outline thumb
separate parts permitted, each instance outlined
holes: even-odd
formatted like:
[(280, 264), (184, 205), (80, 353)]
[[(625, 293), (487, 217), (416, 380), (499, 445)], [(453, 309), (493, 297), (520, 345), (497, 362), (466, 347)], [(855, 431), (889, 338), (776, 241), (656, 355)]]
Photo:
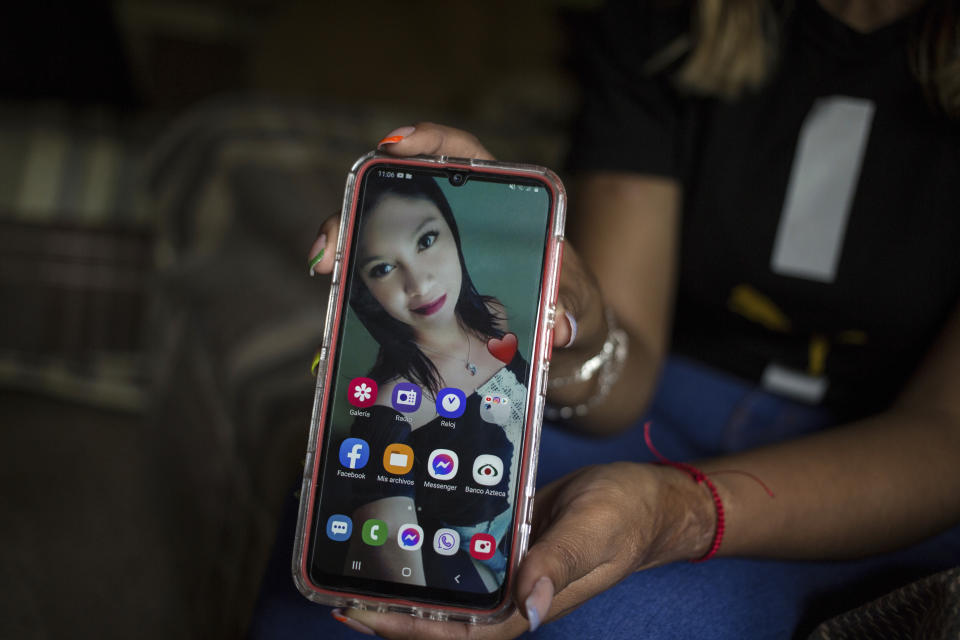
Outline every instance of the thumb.
[(575, 499), (563, 507), (550, 522), (545, 523), (542, 533), (530, 548), (519, 568), (515, 590), (515, 598), (521, 612), (529, 621), (532, 631), (547, 619), (555, 594), (607, 562), (611, 554), (609, 546), (598, 541), (598, 529), (603, 526), (600, 520), (584, 502)]

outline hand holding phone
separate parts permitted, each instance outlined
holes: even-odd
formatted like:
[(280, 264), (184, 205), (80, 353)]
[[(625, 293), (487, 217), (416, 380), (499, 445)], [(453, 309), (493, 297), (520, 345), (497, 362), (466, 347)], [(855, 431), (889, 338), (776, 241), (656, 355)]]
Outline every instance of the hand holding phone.
[(333, 282), (302, 496), (294, 572), (300, 590), (311, 599), (334, 604), (397, 609), (420, 615), (484, 622), (500, 619), (510, 608), (510, 588), (519, 559), (527, 545), (536, 454), (557, 289), (565, 198), (561, 184), (550, 172), (539, 167), (439, 158), (397, 159), (374, 154), (358, 161), (349, 179), (335, 256), (324, 255), (315, 266), (323, 273), (330, 259)]
[[(570, 311), (580, 328), (578, 335), (589, 333), (592, 325), (602, 324), (602, 311), (599, 305), (593, 304), (599, 293), (595, 280), (587, 271), (574, 248), (567, 243), (562, 256), (563, 264), (552, 343), (557, 347), (573, 346), (571, 340), (576, 337), (569, 317), (565, 312)], [(380, 146), (385, 152), (398, 157), (411, 157), (421, 155), (430, 155), (494, 161), (494, 157), (475, 136), (466, 131), (432, 123), (420, 123), (416, 127), (408, 126), (394, 130), (405, 132), (402, 136), (387, 134)], [(329, 274), (333, 270), (335, 249), (340, 227), (340, 213), (336, 212), (324, 220), (307, 255), (311, 274)], [(602, 328), (594, 332), (599, 336), (599, 344), (603, 341)], [(580, 340), (577, 346), (590, 340)]]

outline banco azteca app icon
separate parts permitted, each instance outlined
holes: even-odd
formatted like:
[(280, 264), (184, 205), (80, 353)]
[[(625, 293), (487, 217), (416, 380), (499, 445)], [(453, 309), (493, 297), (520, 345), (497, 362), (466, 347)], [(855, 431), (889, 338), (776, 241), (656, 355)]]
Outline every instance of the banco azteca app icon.
[(486, 486), (494, 486), (498, 484), (502, 481), (504, 468), (502, 460), (497, 456), (490, 454), (483, 454), (476, 457), (473, 466), (473, 479), (478, 484)]
[(347, 438), (342, 443), (339, 452), (339, 462), (345, 467), (351, 469), (361, 469), (366, 465), (369, 459), (370, 450), (370, 446), (365, 440), (358, 438)]
[(364, 377), (356, 377), (351, 380), (347, 388), (347, 397), (351, 405), (360, 408), (367, 408), (373, 405), (377, 398), (378, 387), (376, 382), (370, 378)]

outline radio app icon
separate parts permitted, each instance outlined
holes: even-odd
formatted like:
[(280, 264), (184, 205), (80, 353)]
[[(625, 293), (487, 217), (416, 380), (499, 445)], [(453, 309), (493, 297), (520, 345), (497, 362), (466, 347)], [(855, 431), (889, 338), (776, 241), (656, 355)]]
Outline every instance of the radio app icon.
[(405, 382), (400, 382), (395, 385), (391, 398), (393, 408), (400, 412), (407, 413), (416, 412), (419, 408), (422, 396), (422, 392), (419, 386), (413, 383)]
[(402, 475), (408, 473), (412, 468), (414, 460), (414, 456), (412, 448), (407, 445), (399, 443), (393, 443), (386, 447), (383, 457), (383, 466), (387, 472), (397, 475)]
[(445, 449), (436, 449), (431, 452), (428, 461), (428, 471), (430, 476), (438, 480), (450, 480), (457, 474), (459, 461), (457, 454), (451, 450)]

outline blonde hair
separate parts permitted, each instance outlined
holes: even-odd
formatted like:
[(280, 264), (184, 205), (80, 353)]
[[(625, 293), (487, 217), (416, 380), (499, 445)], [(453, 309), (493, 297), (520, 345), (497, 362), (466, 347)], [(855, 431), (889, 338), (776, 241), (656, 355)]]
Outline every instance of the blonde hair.
[[(733, 100), (747, 91), (759, 89), (776, 66), (783, 17), (790, 12), (793, 2), (787, 0), (779, 15), (768, 0), (698, 0), (693, 11), (691, 33), (675, 41), (647, 62), (647, 71), (661, 70), (687, 53), (675, 77), (677, 83), (684, 90), (694, 94), (712, 96)], [(916, 30), (911, 39), (909, 52), (912, 71), (933, 107), (952, 118), (960, 118), (960, 11), (955, 0), (927, 0)]]
[(911, 45), (911, 66), (915, 76), (922, 86), (929, 101), (949, 117), (960, 120), (960, 11), (955, 0), (928, 0), (928, 5), (915, 33)]
[(772, 8), (767, 0), (699, 0), (694, 11), (691, 30), (692, 48), (676, 77), (679, 87), (692, 93), (717, 96), (729, 100), (737, 98), (746, 90), (755, 90), (762, 85), (775, 65), (779, 38), (779, 24)]

